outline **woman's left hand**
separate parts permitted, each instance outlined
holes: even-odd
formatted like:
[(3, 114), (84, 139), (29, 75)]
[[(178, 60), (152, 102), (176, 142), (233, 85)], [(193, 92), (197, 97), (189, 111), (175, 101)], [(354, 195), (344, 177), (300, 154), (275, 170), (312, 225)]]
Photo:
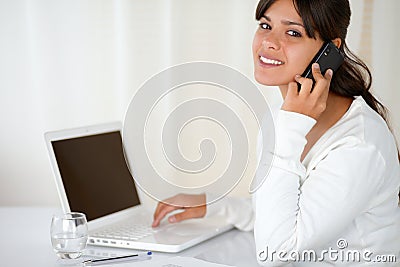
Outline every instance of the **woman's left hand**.
[[(296, 82), (289, 83), (288, 90), (286, 97), (282, 106), (282, 110), (303, 114), (317, 120), (321, 114), (325, 111), (329, 90), (331, 80), (333, 74), (332, 70), (328, 69), (323, 77), (318, 64), (314, 63), (312, 67), (312, 73), (315, 80), (314, 89), (312, 79), (304, 78), (297, 74), (295, 78)], [(301, 85), (301, 89), (298, 93), (298, 87), (297, 82)]]
[(189, 194), (179, 194), (160, 202), (159, 202), (154, 213), (154, 215), (152, 227), (156, 227), (159, 226), (161, 220), (166, 216), (173, 211), (178, 210), (184, 210), (181, 212), (176, 214), (169, 217), (168, 220), (171, 223), (179, 222), (183, 220), (194, 218), (201, 218), (205, 216), (207, 208), (206, 199), (206, 195), (204, 194), (195, 195)]

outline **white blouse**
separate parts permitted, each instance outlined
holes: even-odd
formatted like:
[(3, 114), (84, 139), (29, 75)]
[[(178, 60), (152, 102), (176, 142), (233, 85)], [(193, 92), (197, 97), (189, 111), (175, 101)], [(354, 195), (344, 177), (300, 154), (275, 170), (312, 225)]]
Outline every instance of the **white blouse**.
[(275, 151), (269, 151), (274, 157), (271, 169), (265, 181), (253, 196), (253, 205), (250, 199), (229, 197), (208, 206), (207, 214), (224, 214), (231, 223), (241, 230), (254, 230), (258, 262), (264, 266), (283, 266), (291, 262), (293, 266), (376, 266), (378, 261), (387, 261), (382, 266), (400, 266), (400, 210), (398, 196), (400, 185), (400, 168), (396, 143), (393, 136), (382, 118), (366, 104), (362, 97), (357, 97), (342, 118), (323, 135), (311, 149), (304, 160), (300, 162), (301, 155), (306, 144), (306, 136), (317, 121), (301, 114), (279, 110), (275, 123), (276, 143)]

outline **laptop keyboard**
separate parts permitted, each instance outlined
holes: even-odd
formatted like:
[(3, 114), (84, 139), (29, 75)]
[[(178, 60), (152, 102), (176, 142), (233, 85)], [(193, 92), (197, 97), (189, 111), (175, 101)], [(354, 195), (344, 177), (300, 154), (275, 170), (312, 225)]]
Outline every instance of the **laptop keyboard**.
[(131, 222), (125, 222), (123, 223), (119, 223), (105, 228), (101, 228), (92, 233), (91, 232), (91, 236), (96, 237), (116, 239), (133, 240), (137, 240), (145, 237), (154, 233), (156, 231), (151, 227), (146, 224), (134, 224)]

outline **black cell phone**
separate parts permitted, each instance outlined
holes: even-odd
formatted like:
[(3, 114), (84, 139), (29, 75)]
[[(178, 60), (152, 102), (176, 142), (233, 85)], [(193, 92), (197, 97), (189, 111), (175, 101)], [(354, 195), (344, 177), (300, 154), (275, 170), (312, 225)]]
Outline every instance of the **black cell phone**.
[[(306, 69), (301, 76), (307, 78), (311, 78), (315, 83), (315, 81), (312, 75), (312, 63), (319, 63), (321, 72), (323, 76), (328, 69), (332, 69), (335, 74), (336, 71), (344, 61), (344, 56), (336, 46), (331, 42), (325, 42), (321, 48), (317, 53)], [(302, 85), (298, 84), (298, 90), (300, 91)]]

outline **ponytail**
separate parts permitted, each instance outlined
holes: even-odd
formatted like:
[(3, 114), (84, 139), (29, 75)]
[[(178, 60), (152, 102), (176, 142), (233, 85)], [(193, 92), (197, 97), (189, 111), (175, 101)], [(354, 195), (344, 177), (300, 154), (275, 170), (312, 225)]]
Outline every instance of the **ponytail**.
[[(333, 77), (331, 84), (330, 91), (342, 96), (349, 97), (361, 96), (367, 104), (383, 118), (391, 132), (393, 133), (393, 131), (388, 118), (388, 111), (386, 107), (370, 93), (372, 81), (372, 76), (368, 66), (364, 62), (348, 49), (348, 48), (344, 40), (340, 49), (345, 56), (344, 62)], [(399, 155), (399, 163), (400, 161), (400, 153)]]
[[(393, 133), (393, 131), (388, 118), (388, 111), (386, 107), (371, 94), (370, 90), (372, 82), (372, 76), (370, 71), (366, 64), (353, 53), (348, 48), (344, 41), (340, 49), (345, 56), (345, 61), (333, 77), (331, 84), (330, 90), (335, 93), (342, 96), (348, 97), (361, 96), (368, 105), (382, 117), (388, 126), (389, 130)], [(398, 159), (400, 163), (400, 154), (398, 151)], [(400, 203), (400, 191), (399, 193), (399, 205)]]
[(364, 62), (349, 50), (344, 40), (340, 49), (345, 56), (345, 60), (342, 66), (338, 70), (333, 78), (330, 90), (335, 93), (342, 96), (349, 97), (362, 96), (366, 103), (383, 118), (388, 125), (389, 125), (387, 116), (388, 112), (386, 107), (373, 96), (370, 91), (372, 82), (372, 76), (370, 70)]

